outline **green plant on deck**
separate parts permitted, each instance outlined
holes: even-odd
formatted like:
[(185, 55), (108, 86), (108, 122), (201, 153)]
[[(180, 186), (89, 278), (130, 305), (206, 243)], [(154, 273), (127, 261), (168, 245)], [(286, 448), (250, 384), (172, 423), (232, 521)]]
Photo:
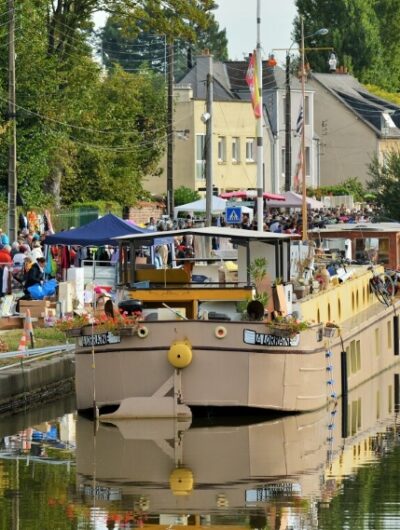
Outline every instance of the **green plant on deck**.
[(265, 258), (256, 258), (250, 265), (249, 269), (250, 277), (255, 287), (256, 293), (253, 299), (259, 301), (263, 304), (264, 308), (268, 303), (269, 297), (268, 293), (264, 289), (263, 282), (267, 276), (267, 272), (268, 260)]
[(277, 330), (281, 330), (287, 332), (289, 336), (294, 336), (299, 333), (309, 328), (310, 324), (306, 321), (300, 320), (292, 316), (278, 316), (272, 321), (268, 323), (268, 326), (272, 331)]

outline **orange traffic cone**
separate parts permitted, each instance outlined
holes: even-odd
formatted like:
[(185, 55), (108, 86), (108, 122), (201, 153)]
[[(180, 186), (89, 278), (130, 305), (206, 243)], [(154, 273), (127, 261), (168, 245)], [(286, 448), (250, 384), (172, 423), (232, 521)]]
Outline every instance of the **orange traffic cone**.
[(26, 309), (25, 316), (25, 323), (24, 327), (26, 334), (33, 334), (33, 329), (31, 315), (30, 309)]
[(27, 339), (26, 334), (24, 331), (20, 340), (18, 348), (18, 351), (26, 351), (27, 349)]
[(34, 348), (34, 338), (32, 322), (30, 309), (26, 309), (25, 319), (24, 328), (26, 337), (30, 339), (31, 348)]

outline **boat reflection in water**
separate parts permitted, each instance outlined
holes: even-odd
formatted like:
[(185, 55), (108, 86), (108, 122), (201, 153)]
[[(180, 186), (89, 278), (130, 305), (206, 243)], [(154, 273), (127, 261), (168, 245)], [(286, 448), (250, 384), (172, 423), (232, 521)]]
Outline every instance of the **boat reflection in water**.
[(385, 441), (395, 426), (395, 412), (399, 405), (399, 368), (385, 372), (352, 392), (345, 407), (341, 400), (328, 409), (249, 425), (198, 427), (167, 420), (121, 420), (112, 424), (100, 423), (95, 434), (93, 422), (80, 417), (77, 423), (77, 469), (79, 489), (85, 502), (96, 504), (111, 512), (117, 506), (134, 508), (137, 518), (150, 524), (160, 525), (195, 524), (249, 526), (253, 527), (286, 528), (285, 524), (297, 529), (308, 521), (311, 528), (318, 516), (317, 504), (328, 503), (335, 494), (342, 479), (355, 471), (359, 466), (379, 458), (381, 451), (378, 433), (386, 432)]

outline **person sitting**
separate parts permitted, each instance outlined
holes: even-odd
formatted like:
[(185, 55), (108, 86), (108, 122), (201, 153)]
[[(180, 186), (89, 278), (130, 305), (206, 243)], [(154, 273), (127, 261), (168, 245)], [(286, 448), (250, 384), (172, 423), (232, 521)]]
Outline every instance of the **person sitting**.
[(23, 262), (20, 269), (19, 267), (13, 274), (14, 279), (20, 284), (24, 286), (27, 276), (29, 270), (33, 264), (32, 260), (29, 256), (25, 256)]
[(39, 257), (36, 262), (30, 267), (26, 275), (26, 278), (24, 286), (24, 290), (25, 296), (31, 297), (29, 290), (29, 288), (35, 285), (42, 285), (44, 280), (44, 270), (46, 261), (44, 257)]

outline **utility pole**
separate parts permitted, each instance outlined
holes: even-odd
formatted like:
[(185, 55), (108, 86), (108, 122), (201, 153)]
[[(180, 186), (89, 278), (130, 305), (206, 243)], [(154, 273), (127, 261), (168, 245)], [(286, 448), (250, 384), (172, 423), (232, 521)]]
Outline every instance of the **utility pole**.
[(302, 241), (308, 241), (308, 213), (307, 206), (306, 183), (306, 170), (305, 147), (305, 74), (305, 54), (304, 39), (305, 41), (304, 32), (304, 17), (300, 16), (301, 28), (301, 85), (302, 101), (304, 120), (301, 137), (301, 149), (302, 165), (301, 167), (302, 179)]
[(8, 86), (8, 118), (11, 123), (11, 130), (8, 161), (8, 233), (10, 241), (15, 241), (17, 238), (17, 222), (16, 209), (17, 187), (16, 152), (16, 101), (15, 78), (15, 19), (14, 0), (8, 0), (8, 11), (9, 15), (8, 24), (8, 42), (9, 56), (8, 75), (9, 79)]
[(173, 118), (173, 95), (174, 73), (174, 44), (173, 43), (168, 43), (167, 48), (168, 57), (167, 66), (168, 71), (167, 78), (167, 212), (171, 219), (174, 217), (174, 195), (173, 172), (173, 159), (174, 141)]
[(292, 165), (291, 156), (291, 98), (290, 75), (290, 50), (288, 50), (286, 54), (286, 66), (285, 97), (285, 188), (284, 186), (285, 191), (291, 191), (291, 169)]
[(206, 169), (205, 173), (206, 181), (206, 226), (211, 226), (212, 222), (212, 210), (213, 188), (213, 144), (212, 140), (213, 130), (213, 71), (213, 60), (212, 55), (208, 55), (208, 65), (206, 81), (206, 150)]
[(257, 231), (263, 231), (263, 225), (264, 221), (263, 216), (263, 197), (264, 183), (263, 172), (264, 168), (263, 137), (263, 102), (262, 93), (263, 89), (262, 78), (261, 40), (261, 4), (259, 0), (257, 2), (257, 41), (256, 54), (259, 98), (259, 103), (261, 115), (257, 120), (256, 126), (257, 144), (257, 202)]

